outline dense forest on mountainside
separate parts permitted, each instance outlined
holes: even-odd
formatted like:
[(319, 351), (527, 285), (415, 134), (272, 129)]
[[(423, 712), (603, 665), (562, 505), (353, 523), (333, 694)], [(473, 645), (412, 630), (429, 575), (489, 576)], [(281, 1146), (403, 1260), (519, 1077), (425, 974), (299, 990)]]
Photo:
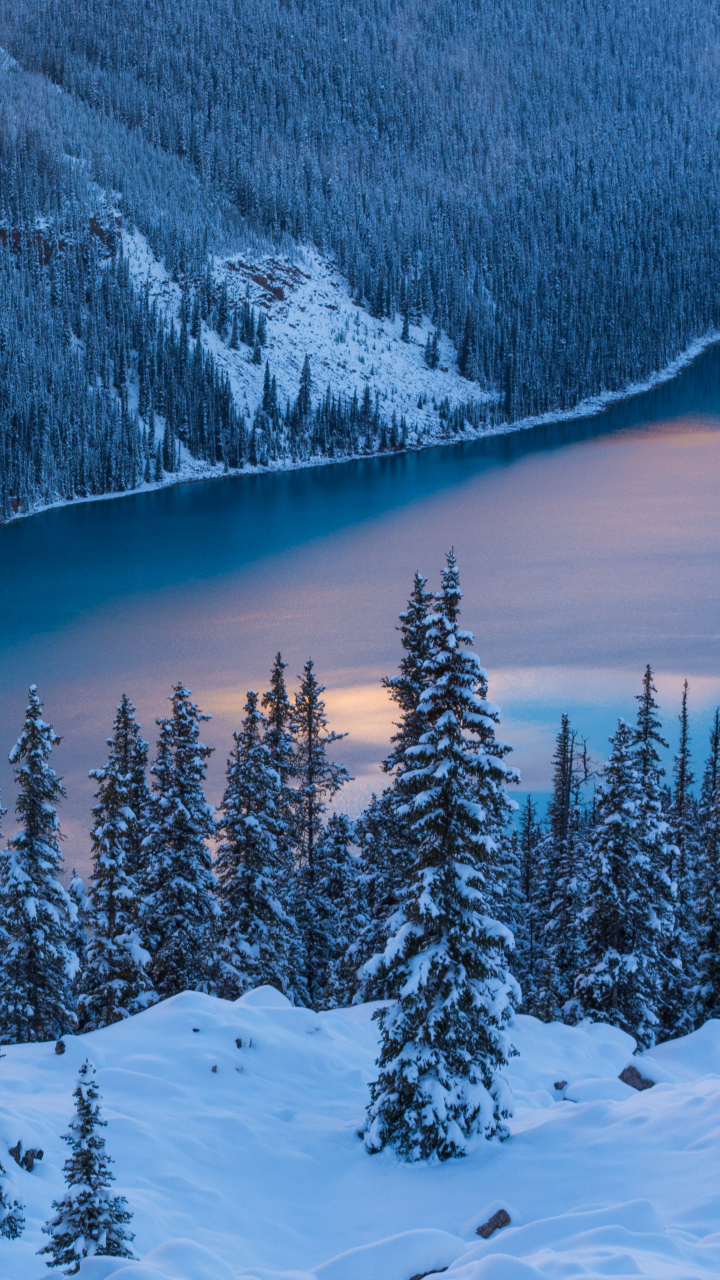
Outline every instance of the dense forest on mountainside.
[[(210, 248), (308, 241), (335, 257), (357, 299), (375, 315), (427, 316), (457, 344), (460, 371), (494, 391), (505, 419), (570, 407), (587, 395), (620, 387), (663, 366), (693, 339), (720, 327), (720, 197), (713, 179), (720, 149), (720, 119), (716, 88), (720, 17), (710, 3), (620, 5), (619, 0), (567, 0), (549, 9), (534, 0), (511, 0), (499, 6), (444, 0), (432, 5), (383, 0), (307, 4), (300, 0), (179, 0), (171, 6), (163, 0), (1, 0), (0, 42), (9, 54), (0, 75), (0, 120), (6, 164), (22, 175), (22, 198), (12, 203), (3, 182), (2, 226), (25, 241), (40, 219), (59, 242), (71, 226), (90, 252), (84, 221), (89, 205), (117, 206), (142, 230), (176, 279), (201, 278)], [(38, 275), (2, 285), (5, 316), (18, 289), (36, 315), (39, 332), (63, 331), (45, 263)], [(25, 390), (13, 407), (25, 425), (5, 434), (18, 474), (33, 468)], [(71, 359), (49, 336), (27, 375), (47, 388), (47, 368)], [(284, 424), (264, 447), (281, 456), (292, 431)], [(19, 497), (36, 503), (49, 483), (29, 479)], [(54, 185), (29, 179), (29, 168), (55, 167)], [(77, 488), (72, 470), (63, 470), (58, 496)], [(61, 412), (57, 426), (72, 453), (71, 433)], [(111, 396), (101, 413), (115, 417), (123, 408)], [(116, 349), (124, 321), (108, 319)], [(193, 392), (200, 419), (215, 411)], [(362, 448), (373, 449), (381, 438), (366, 433)], [(96, 476), (105, 466), (91, 441)], [(123, 430), (100, 427), (104, 439)]]

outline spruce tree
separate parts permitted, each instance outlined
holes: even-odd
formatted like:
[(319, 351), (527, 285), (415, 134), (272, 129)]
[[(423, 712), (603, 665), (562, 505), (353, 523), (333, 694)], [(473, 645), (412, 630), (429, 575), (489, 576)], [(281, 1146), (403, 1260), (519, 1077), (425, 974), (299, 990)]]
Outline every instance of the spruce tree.
[(643, 676), (642, 693), (637, 695), (638, 709), (637, 724), (634, 733), (634, 745), (640, 785), (639, 837), (643, 847), (648, 876), (654, 886), (654, 904), (658, 943), (656, 955), (658, 1004), (654, 1011), (659, 1029), (663, 1024), (663, 1008), (670, 1005), (677, 983), (678, 971), (671, 954), (674, 925), (675, 893), (669, 873), (672, 859), (669, 825), (666, 819), (663, 792), (664, 771), (661, 764), (658, 748), (667, 749), (668, 745), (662, 736), (652, 669), (648, 663)]
[(71, 903), (70, 916), (70, 927), (68, 937), (68, 944), (76, 959), (76, 966), (73, 986), (77, 990), (78, 977), (85, 964), (87, 948), (87, 897), (86, 886), (74, 867), (68, 887), (68, 895)]
[(136, 709), (124, 694), (115, 717), (108, 759), (103, 768), (93, 771), (90, 776), (100, 782), (93, 811), (95, 821), (91, 834), (93, 865), (86, 914), (90, 935), (86, 958), (78, 983), (78, 1017), (82, 1031), (91, 1031), (124, 1019), (153, 1003), (156, 998), (146, 967), (150, 957), (141, 944), (139, 932), (140, 913), (137, 884), (130, 866), (138, 864), (147, 818), (147, 800), (144, 767), (147, 750), (134, 715)]
[(187, 990), (211, 991), (216, 973), (216, 938), (219, 915), (210, 852), (206, 842), (215, 832), (212, 807), (206, 801), (203, 785), (210, 750), (199, 741), (199, 724), (208, 719), (191, 700), (190, 691), (180, 683), (173, 687), (171, 717), (157, 720), (160, 731), (156, 759), (151, 771), (153, 777), (146, 877), (142, 883), (142, 917), (143, 943), (151, 956), (149, 974), (160, 999)]
[(293, 763), (293, 776), (297, 783), (294, 793), (294, 830), (299, 871), (298, 900), (298, 921), (302, 929), (307, 955), (307, 986), (312, 1007), (316, 1007), (322, 996), (322, 958), (314, 953), (319, 943), (314, 921), (316, 905), (316, 853), (322, 833), (326, 804), (351, 777), (345, 766), (329, 761), (326, 748), (348, 735), (328, 731), (324, 703), (321, 696), (325, 689), (316, 680), (312, 658), (304, 666), (300, 689), (295, 696), (293, 708), (293, 724), (295, 744)]
[(693, 778), (689, 736), (688, 711), (688, 683), (685, 679), (683, 690), (680, 717), (680, 742), (673, 766), (674, 784), (668, 815), (671, 837), (669, 875), (675, 889), (673, 932), (668, 947), (667, 979), (662, 999), (661, 1024), (663, 1038), (688, 1034), (694, 1025), (697, 954), (697, 924), (695, 914), (695, 874), (699, 851), (699, 838), (697, 806), (693, 791)]
[(0, 1236), (12, 1240), (21, 1236), (25, 1226), (24, 1206), (19, 1202), (10, 1198), (10, 1194), (3, 1183), (3, 1179), (7, 1177), (6, 1171), (0, 1162)]
[[(400, 888), (404, 883), (416, 852), (416, 837), (405, 815), (412, 791), (409, 774), (415, 774), (416, 764), (407, 753), (417, 745), (427, 726), (425, 715), (419, 708), (422, 695), (429, 682), (426, 665), (430, 652), (428, 633), (434, 599), (433, 593), (426, 590), (427, 580), (416, 570), (407, 608), (400, 614), (399, 630), (403, 651), (397, 676), (383, 678), (382, 683), (401, 713), (391, 740), (391, 751), (381, 765), (386, 772), (393, 773), (393, 784), (379, 797), (374, 795), (368, 808), (358, 821), (356, 831), (361, 857), (367, 919), (347, 958), (358, 967), (356, 999), (372, 1000), (384, 998), (384, 970), (370, 961), (383, 952), (388, 938), (394, 931)], [(413, 786), (419, 791), (424, 784), (417, 779)]]
[(515, 948), (512, 959), (512, 969), (522, 991), (522, 1010), (535, 1015), (537, 1003), (536, 992), (543, 949), (542, 917), (543, 861), (542, 857), (543, 829), (536, 816), (536, 804), (528, 793), (522, 808), (517, 843), (519, 900), (514, 925)]
[(428, 636), (428, 629), (434, 596), (426, 590), (427, 580), (416, 570), (407, 609), (400, 614), (400, 631), (403, 654), (399, 666), (400, 674), (383, 679), (382, 684), (401, 711), (401, 720), (396, 726), (398, 731), (392, 738), (393, 749), (383, 763), (384, 771), (389, 772), (404, 763), (406, 749), (416, 746), (426, 726), (423, 715), (419, 708), (422, 695), (428, 684), (426, 665), (430, 650)]
[(0, 857), (0, 912), (3, 918), (0, 939), (0, 1042), (7, 1044), (57, 1039), (75, 1025), (70, 983), (78, 962), (70, 947), (73, 904), (57, 878), (62, 860), (56, 803), (66, 793), (48, 761), (52, 749), (61, 740), (42, 718), (42, 707), (34, 684), (31, 688), (23, 732), (10, 754), (18, 790), (16, 812), (21, 825)]
[(222, 816), (217, 828), (221, 838), (215, 866), (222, 917), (219, 994), (233, 1000), (249, 989), (265, 984), (273, 985), (295, 1003), (303, 1002), (302, 978), (298, 970), (300, 947), (297, 925), (284, 906), (287, 893), (287, 838), (281, 794), (283, 786), (279, 772), (272, 763), (272, 749), (267, 739), (266, 722), (258, 707), (258, 695), (249, 690), (241, 733), (234, 735), (235, 745), (228, 761), (226, 787), (222, 803)]
[(320, 992), (319, 1005), (323, 1008), (340, 1007), (351, 1003), (357, 986), (353, 970), (346, 967), (345, 960), (363, 922), (357, 890), (359, 863), (352, 851), (356, 838), (355, 825), (347, 815), (333, 813), (321, 837), (316, 853), (314, 910), (312, 922), (313, 943), (311, 950), (314, 960), (316, 988)]
[(97, 1131), (106, 1124), (101, 1115), (94, 1066), (87, 1058), (79, 1070), (79, 1079), (74, 1093), (75, 1115), (70, 1122), (70, 1132), (62, 1136), (72, 1149), (63, 1167), (67, 1191), (51, 1206), (57, 1211), (42, 1230), (52, 1238), (38, 1253), (51, 1255), (50, 1267), (64, 1266), (66, 1274), (77, 1274), (84, 1258), (95, 1257), (132, 1258), (131, 1242), (135, 1237), (126, 1230), (132, 1218), (125, 1197), (108, 1194), (114, 1176), (110, 1169), (111, 1159), (105, 1151), (105, 1140)]
[(589, 775), (585, 745), (578, 749), (576, 732), (571, 729), (568, 715), (563, 713), (553, 761), (554, 769), (553, 793), (548, 812), (549, 833), (540, 852), (542, 876), (540, 912), (543, 917), (542, 958), (538, 969), (534, 1002), (537, 1015), (548, 1021), (557, 1019), (570, 1023), (577, 1021), (578, 1011), (574, 996), (575, 978), (581, 967), (582, 939), (579, 918), (582, 904), (584, 865), (587, 855), (587, 844), (580, 792)]
[(696, 909), (698, 930), (697, 1021), (700, 1026), (707, 1018), (720, 1018), (720, 708), (716, 708), (710, 742), (710, 752), (703, 775), (699, 811), (701, 827), (701, 842), (698, 860)]
[(390, 1145), (406, 1160), (463, 1155), (473, 1135), (507, 1136), (503, 1121), (511, 1112), (511, 1097), (500, 1073), (511, 1050), (505, 1030), (520, 993), (507, 968), (511, 934), (497, 921), (498, 893), (506, 872), (500, 864), (500, 847), (509, 807), (504, 784), (518, 776), (503, 761), (510, 747), (494, 739), (499, 710), (487, 700), (487, 676), (471, 647), (473, 636), (459, 627), (460, 590), (455, 556), (450, 552), (429, 635), (430, 653), (426, 668), (430, 680), (419, 704), (428, 725), (417, 746), (409, 749), (423, 790), (413, 792), (408, 817), (417, 840), (417, 855), (407, 879), (396, 931), (379, 962), (387, 971), (386, 988), (394, 1003), (378, 1012), (381, 1040), (377, 1079), (372, 1083), (365, 1142), (371, 1152)]
[(664, 873), (656, 855), (664, 824), (658, 813), (648, 807), (634, 733), (622, 719), (613, 738), (610, 758), (597, 794), (594, 836), (590, 851), (582, 922), (585, 945), (582, 966), (576, 981), (576, 994), (586, 1018), (620, 1027), (646, 1047), (653, 1043), (657, 1033), (661, 983), (661, 956), (665, 940), (655, 905), (665, 892)]

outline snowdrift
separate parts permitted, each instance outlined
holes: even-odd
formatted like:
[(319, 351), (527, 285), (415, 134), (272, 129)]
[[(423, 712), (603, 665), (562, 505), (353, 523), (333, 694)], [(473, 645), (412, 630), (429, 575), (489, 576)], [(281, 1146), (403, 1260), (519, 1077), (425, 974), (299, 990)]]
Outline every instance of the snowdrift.
[[(466, 1159), (428, 1165), (404, 1166), (388, 1152), (370, 1157), (359, 1138), (377, 1044), (372, 1005), (320, 1014), (292, 1007), (278, 993), (264, 987), (233, 1003), (187, 992), (126, 1022), (86, 1036), (66, 1038), (66, 1054), (57, 1055), (52, 1044), (9, 1047), (0, 1065), (0, 1158), (26, 1211), (27, 1227), (20, 1241), (0, 1241), (0, 1280), (34, 1280), (53, 1274), (36, 1255), (53, 1198), (60, 1194), (76, 1070), (87, 1055), (97, 1065), (109, 1152), (115, 1158), (116, 1190), (125, 1195), (134, 1214), (137, 1260), (87, 1259), (79, 1274), (85, 1280), (270, 1280), (403, 1280), (443, 1270), (447, 1280), (564, 1280), (571, 1277), (644, 1276), (657, 1280), (718, 1277), (720, 1269), (720, 1022), (638, 1057), (631, 1037), (600, 1024), (569, 1028), (518, 1016), (511, 1031), (518, 1052), (507, 1072), (518, 1105), (508, 1143), (479, 1141)], [(18, 1142), (46, 1153), (30, 1172), (16, 1166), (7, 1151)], [(475, 1232), (499, 1207), (508, 1211), (512, 1223), (483, 1241)], [(617, 1078), (630, 1063), (655, 1085), (640, 1093)]]

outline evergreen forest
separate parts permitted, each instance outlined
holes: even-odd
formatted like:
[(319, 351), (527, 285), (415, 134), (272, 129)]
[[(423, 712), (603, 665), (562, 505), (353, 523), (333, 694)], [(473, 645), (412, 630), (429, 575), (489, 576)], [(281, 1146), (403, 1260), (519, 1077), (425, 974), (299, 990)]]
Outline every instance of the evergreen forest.
[[(248, 319), (230, 315), (209, 269), (214, 254), (314, 247), (337, 263), (356, 302), (372, 315), (433, 324), (424, 360), (436, 365), (439, 333), (451, 339), (460, 375), (488, 390), (491, 413), (457, 409), (440, 423), (449, 438), (463, 427), (569, 410), (583, 399), (639, 382), (720, 328), (720, 199), (714, 179), (720, 147), (716, 68), (720, 18), (708, 0), (667, 5), (571, 0), (550, 7), (528, 0), (481, 6), (462, 0), (415, 6), (396, 0), (309, 5), (303, 0), (176, 0), (2, 0), (0, 21), (0, 521), (55, 501), (115, 492), (173, 476), (186, 455), (223, 470), (357, 455), (418, 442), (411, 423), (383, 419), (356, 387), (309, 401), (307, 378), (293, 404), (273, 401), (272, 373), (254, 420), (240, 416), (225, 375), (198, 341), (199, 326), (206, 323), (228, 343), (248, 340)], [(169, 323), (132, 282), (122, 258), (120, 228), (137, 227), (183, 293), (183, 317)], [(253, 324), (252, 358), (265, 364), (261, 327)]]
[(720, 1011), (720, 709), (716, 711), (707, 758), (700, 770), (690, 750), (687, 681), (679, 704), (680, 741), (668, 778), (659, 755), (665, 744), (650, 666), (640, 675), (635, 722), (619, 721), (604, 770), (594, 766), (579, 734), (563, 715), (555, 743), (553, 797), (545, 816), (527, 795), (519, 812), (511, 790), (519, 781), (471, 634), (462, 628), (459, 566), (450, 552), (437, 591), (418, 573), (399, 623), (403, 654), (398, 672), (383, 682), (398, 715), (383, 767), (388, 784), (355, 819), (338, 803), (350, 775), (341, 762), (343, 733), (330, 731), (319, 677), (310, 658), (291, 697), (280, 653), (274, 659), (265, 691), (250, 690), (227, 759), (225, 791), (217, 813), (206, 799), (204, 784), (209, 750), (200, 739), (205, 715), (182, 683), (174, 685), (152, 755), (127, 694), (117, 707), (104, 762), (91, 774), (97, 784), (91, 827), (92, 871), (86, 886), (76, 873), (63, 888), (58, 808), (65, 791), (50, 762), (59, 737), (44, 719), (38, 690), (32, 686), (24, 726), (11, 755), (16, 777), (15, 825), (0, 854), (0, 1043), (10, 1044), (54, 1040), (112, 1025), (187, 989), (233, 1000), (259, 986), (272, 985), (294, 1004), (322, 1010), (379, 1000), (380, 1050), (364, 1136), (369, 1152), (391, 1146), (406, 1160), (462, 1155), (472, 1134), (503, 1138), (512, 1105), (501, 1073), (513, 1051), (508, 1027), (516, 1010), (572, 1025), (587, 1019), (627, 1030), (641, 1047), (687, 1034)]

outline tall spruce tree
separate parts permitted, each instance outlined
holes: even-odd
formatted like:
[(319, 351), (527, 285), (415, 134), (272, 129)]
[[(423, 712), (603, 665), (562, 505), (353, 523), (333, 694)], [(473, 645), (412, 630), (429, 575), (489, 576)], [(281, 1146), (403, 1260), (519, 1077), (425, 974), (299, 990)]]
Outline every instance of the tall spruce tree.
[(533, 1015), (536, 1010), (536, 992), (543, 949), (542, 914), (542, 860), (543, 828), (537, 819), (535, 802), (529, 793), (522, 807), (517, 844), (519, 900), (514, 925), (515, 948), (511, 963), (513, 972), (519, 983), (522, 993), (522, 1010)]
[(355, 825), (348, 815), (333, 813), (322, 835), (316, 852), (315, 875), (315, 910), (314, 931), (317, 941), (314, 951), (314, 963), (317, 987), (321, 993), (319, 1004), (325, 1009), (351, 1004), (356, 988), (355, 973), (346, 967), (346, 958), (363, 924), (362, 905), (358, 898), (359, 862), (351, 850), (356, 841)]
[(699, 1025), (709, 1018), (720, 1018), (720, 708), (716, 708), (710, 740), (710, 751), (703, 774), (699, 811), (701, 830), (701, 841), (697, 867), (696, 908), (698, 932), (698, 964), (696, 1018)]
[(222, 939), (219, 952), (221, 975), (219, 981), (220, 994), (231, 1000), (258, 985), (271, 984), (296, 1003), (307, 1002), (299, 967), (301, 948), (297, 925), (285, 908), (288, 868), (286, 855), (287, 833), (281, 796), (283, 785), (278, 771), (272, 763), (272, 749), (267, 739), (266, 722), (259, 709), (257, 693), (249, 690), (241, 733), (234, 734), (235, 746), (228, 761), (226, 786), (221, 808), (223, 813), (217, 828), (221, 838), (215, 866), (222, 917)]
[(210, 749), (199, 741), (199, 725), (210, 717), (202, 713), (191, 699), (191, 692), (180, 683), (173, 687), (171, 717), (157, 720), (160, 730), (156, 759), (151, 771), (153, 778), (150, 831), (147, 840), (147, 876), (142, 885), (142, 915), (143, 943), (152, 956), (148, 972), (161, 999), (185, 990), (211, 991), (216, 975), (216, 942), (220, 911), (216, 898), (210, 851), (206, 842), (215, 834), (212, 806), (207, 803), (203, 786)]
[(293, 708), (293, 724), (295, 740), (295, 752), (293, 760), (293, 776), (298, 784), (294, 791), (294, 830), (299, 871), (297, 910), (306, 950), (307, 986), (312, 1007), (316, 1007), (322, 999), (323, 964), (321, 956), (323, 945), (316, 922), (316, 857), (323, 830), (323, 816), (326, 811), (327, 803), (350, 778), (348, 769), (327, 759), (327, 748), (348, 735), (328, 731), (324, 703), (321, 696), (325, 689), (316, 680), (312, 658), (304, 666), (300, 689), (295, 696)]
[(107, 764), (89, 774), (99, 782), (93, 813), (95, 820), (91, 835), (93, 866), (85, 915), (90, 933), (86, 958), (78, 982), (78, 1018), (82, 1031), (90, 1031), (120, 1021), (148, 1006), (157, 998), (147, 971), (150, 955), (141, 945), (139, 930), (139, 909), (137, 883), (129, 867), (138, 857), (147, 819), (144, 777), (138, 778), (139, 755), (143, 760), (147, 750), (135, 718), (135, 708), (124, 694), (116, 713)]
[(51, 1267), (63, 1266), (66, 1274), (77, 1274), (84, 1258), (95, 1257), (132, 1258), (131, 1242), (135, 1237), (126, 1230), (132, 1218), (124, 1196), (111, 1196), (109, 1189), (114, 1177), (110, 1169), (111, 1159), (105, 1151), (105, 1139), (96, 1131), (108, 1123), (101, 1116), (94, 1066), (87, 1059), (80, 1068), (77, 1086), (74, 1092), (75, 1115), (70, 1122), (70, 1132), (62, 1137), (70, 1144), (71, 1152), (63, 1167), (67, 1189), (64, 1195), (52, 1203), (56, 1212), (42, 1230), (52, 1238), (38, 1253), (52, 1255)]
[[(380, 797), (374, 796), (370, 805), (357, 823), (357, 836), (361, 851), (366, 898), (366, 924), (351, 949), (352, 961), (359, 969), (356, 999), (384, 999), (384, 970), (367, 962), (384, 951), (388, 937), (393, 933), (400, 892), (416, 853), (416, 838), (411, 824), (405, 819), (412, 788), (407, 775), (415, 773), (416, 763), (406, 754), (418, 744), (427, 726), (425, 715), (420, 709), (420, 700), (429, 680), (426, 665), (430, 652), (428, 633), (434, 599), (433, 593), (426, 590), (427, 580), (416, 570), (407, 608), (400, 614), (399, 629), (403, 651), (397, 676), (383, 678), (382, 683), (401, 712), (391, 742), (391, 749), (382, 766), (385, 771), (394, 774), (393, 784)], [(413, 786), (418, 790), (424, 785), (418, 779)]]
[(392, 738), (392, 750), (382, 764), (386, 772), (390, 772), (404, 762), (406, 748), (415, 747), (426, 727), (423, 715), (419, 708), (420, 700), (429, 680), (425, 665), (429, 656), (428, 627), (434, 596), (426, 590), (427, 581), (417, 570), (407, 608), (400, 615), (400, 630), (403, 653), (399, 666), (399, 675), (382, 679), (382, 684), (401, 711), (401, 718), (396, 727), (398, 731)]
[(53, 747), (61, 741), (42, 717), (42, 708), (35, 685), (30, 687), (24, 730), (10, 754), (18, 789), (16, 812), (21, 825), (0, 857), (0, 913), (3, 921), (0, 936), (0, 1042), (7, 1044), (57, 1039), (76, 1024), (70, 986), (78, 962), (69, 944), (74, 906), (58, 878), (62, 857), (59, 843), (60, 835), (56, 803), (66, 793), (48, 761)]
[(662, 828), (662, 819), (646, 806), (633, 732), (622, 719), (613, 738), (610, 758), (597, 794), (594, 837), (590, 851), (582, 922), (585, 947), (576, 983), (576, 994), (585, 1015), (594, 1021), (611, 1023), (632, 1034), (644, 1047), (652, 1044), (657, 1034), (661, 981), (661, 958), (664, 941), (655, 909), (661, 866), (655, 856), (656, 833), (645, 825), (648, 821)]
[(699, 849), (699, 835), (697, 805), (693, 792), (693, 778), (688, 719), (688, 683), (685, 679), (680, 714), (680, 740), (673, 766), (674, 785), (668, 815), (671, 837), (669, 871), (670, 878), (675, 887), (673, 930), (668, 946), (667, 978), (662, 1000), (661, 1025), (663, 1038), (688, 1034), (694, 1027), (697, 973), (697, 925), (695, 913), (695, 878)]
[(643, 846), (648, 876), (653, 883), (655, 917), (657, 924), (658, 1005), (655, 1011), (658, 1028), (662, 1026), (663, 1009), (677, 980), (677, 970), (670, 955), (674, 927), (675, 893), (670, 876), (672, 853), (669, 824), (667, 820), (663, 781), (664, 775), (658, 748), (668, 749), (668, 745), (662, 736), (651, 666), (647, 664), (643, 677), (642, 690), (636, 698), (638, 710), (634, 741), (640, 787), (639, 837)]
[[(474, 1134), (505, 1137), (504, 1121), (513, 1106), (501, 1073), (511, 1049), (505, 1029), (520, 993), (507, 969), (510, 931), (497, 922), (498, 888), (505, 876), (499, 855), (509, 806), (504, 785), (518, 776), (503, 760), (510, 748), (494, 738), (499, 711), (487, 698), (487, 676), (471, 646), (474, 637), (459, 627), (460, 590), (456, 560), (451, 551), (429, 631), (428, 684), (418, 705), (428, 724), (417, 745), (406, 750), (416, 769), (406, 775), (413, 792), (407, 817), (417, 839), (417, 856), (407, 879), (396, 931), (379, 962), (387, 971), (386, 988), (394, 1003), (378, 1012), (381, 1040), (377, 1079), (372, 1083), (365, 1142), (371, 1152), (391, 1145), (406, 1160), (462, 1155)], [(415, 792), (415, 780), (422, 779), (422, 791)]]
[(549, 831), (540, 853), (542, 866), (541, 913), (544, 918), (542, 957), (537, 974), (535, 997), (535, 1011), (546, 1020), (558, 1019), (570, 1023), (577, 1021), (579, 1013), (574, 994), (575, 978), (581, 966), (582, 940), (579, 918), (582, 904), (584, 867), (587, 856), (587, 840), (580, 792), (589, 775), (585, 743), (578, 749), (576, 732), (571, 729), (568, 715), (563, 713), (553, 761), (554, 769), (553, 793), (548, 812)]

